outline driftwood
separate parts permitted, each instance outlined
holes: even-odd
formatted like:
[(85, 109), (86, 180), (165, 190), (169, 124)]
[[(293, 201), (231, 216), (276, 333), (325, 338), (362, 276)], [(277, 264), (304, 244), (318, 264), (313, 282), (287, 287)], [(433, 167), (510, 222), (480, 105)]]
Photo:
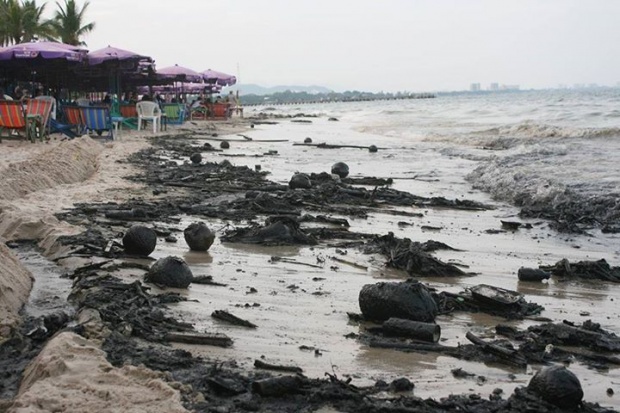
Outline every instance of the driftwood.
[(299, 392), (303, 382), (302, 378), (298, 376), (282, 376), (252, 382), (252, 391), (262, 396), (274, 396), (276, 397)]
[[(392, 215), (398, 216), (419, 217), (424, 217), (424, 214), (420, 213), (416, 213), (399, 210), (386, 209), (382, 208), (375, 208), (369, 207), (355, 206), (356, 209), (367, 213), (376, 213)], [(340, 207), (332, 205), (324, 206), (308, 202), (301, 202), (302, 205), (320, 210), (323, 210), (327, 209), (345, 214), (347, 214), (349, 208), (345, 207)]]
[[(311, 143), (294, 143), (293, 146), (303, 146), (320, 148), (325, 149), (340, 149), (344, 148), (363, 149), (369, 149), (369, 146), (349, 145), (342, 145), (322, 143), (315, 144)], [(376, 148), (379, 149), (387, 149), (389, 148), (382, 147), (380, 148)]]
[(192, 283), (195, 284), (207, 285), (216, 286), (226, 286), (229, 284), (220, 283), (213, 281), (213, 276), (208, 275), (210, 276), (201, 276), (195, 277), (192, 279)]
[(281, 257), (277, 256), (273, 256), (269, 259), (271, 263), (280, 262), (299, 265), (322, 269), (323, 267), (319, 265), (301, 262), (291, 258)]
[(395, 318), (391, 318), (383, 323), (382, 328), (383, 332), (387, 335), (402, 337), (407, 337), (418, 341), (422, 341), (432, 343), (437, 343), (441, 334), (441, 330), (439, 325), (432, 323), (427, 323), (404, 319)]
[(254, 365), (255, 368), (277, 371), (297, 373), (301, 373), (304, 371), (300, 367), (294, 366), (276, 365), (267, 363), (260, 360), (255, 360)]
[(471, 332), (467, 332), (465, 337), (485, 352), (493, 355), (503, 362), (520, 367), (527, 367), (527, 360), (520, 354), (517, 351), (508, 349), (494, 344), (488, 343), (478, 337)]
[(384, 340), (379, 340), (375, 339), (369, 341), (368, 346), (374, 348), (383, 348), (400, 350), (404, 351), (433, 352), (453, 354), (457, 354), (459, 350), (458, 347), (452, 346), (447, 346), (436, 344), (410, 343), (395, 342)]
[(227, 336), (222, 334), (194, 333), (180, 333), (170, 332), (165, 335), (165, 340), (171, 342), (206, 345), (222, 347), (229, 347), (233, 345), (233, 340)]
[(240, 318), (224, 310), (215, 310), (211, 315), (212, 317), (217, 319), (223, 321), (236, 325), (252, 328), (256, 328), (256, 325), (246, 320)]
[(362, 269), (362, 270), (367, 271), (368, 267), (357, 263), (346, 260), (343, 259), (338, 257), (332, 256), (333, 257), (329, 257), (334, 261), (351, 266), (355, 268)]

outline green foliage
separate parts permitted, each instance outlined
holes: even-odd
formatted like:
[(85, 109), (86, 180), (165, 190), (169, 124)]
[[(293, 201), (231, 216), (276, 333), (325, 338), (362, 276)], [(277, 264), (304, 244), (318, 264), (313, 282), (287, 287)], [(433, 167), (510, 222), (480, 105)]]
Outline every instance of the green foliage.
[(81, 37), (92, 31), (96, 27), (94, 23), (84, 24), (84, 16), (89, 4), (87, 1), (80, 10), (74, 0), (65, 0), (64, 4), (56, 3), (58, 8), (53, 19), (47, 20), (42, 17), (46, 4), (38, 6), (36, 0), (0, 0), (0, 45), (3, 46), (42, 39), (49, 40), (55, 40), (74, 45), (82, 45)]
[(375, 100), (388, 99), (407, 99), (433, 97), (432, 95), (426, 94), (418, 94), (407, 92), (386, 93), (382, 92), (374, 93), (368, 92), (354, 91), (319, 93), (298, 92), (287, 90), (283, 92), (278, 92), (267, 95), (258, 95), (252, 94), (240, 96), (240, 100), (243, 105), (272, 104), (322, 102), (338, 102)]
[(92, 31), (95, 26), (95, 22), (84, 23), (85, 18), (85, 13), (90, 3), (87, 1), (81, 9), (77, 6), (74, 0), (65, 0), (64, 6), (57, 2), (58, 9), (51, 23), (57, 38), (64, 43), (74, 45), (85, 45), (85, 42), (81, 41), (80, 38)]

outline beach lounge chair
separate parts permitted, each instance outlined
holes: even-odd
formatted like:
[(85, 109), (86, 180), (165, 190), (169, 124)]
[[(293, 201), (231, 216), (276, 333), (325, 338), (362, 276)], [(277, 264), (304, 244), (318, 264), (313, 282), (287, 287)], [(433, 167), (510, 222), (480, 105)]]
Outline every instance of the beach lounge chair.
[(26, 112), (26, 119), (28, 136), (32, 142), (37, 138), (43, 141), (45, 136), (49, 136), (50, 130), (49, 122), (53, 103), (51, 99), (31, 99), (27, 101)]
[(213, 103), (210, 108), (211, 114), (211, 118), (216, 119), (227, 119), (228, 115), (228, 104), (218, 103)]
[(87, 107), (80, 107), (81, 115), (85, 128), (90, 131), (94, 131), (100, 136), (104, 130), (109, 132), (108, 138), (113, 139), (117, 134), (118, 122), (113, 122), (109, 107), (105, 106), (91, 106)]
[(60, 109), (62, 109), (63, 119), (63, 124), (70, 125), (72, 129), (75, 129), (75, 133), (79, 135), (85, 133), (85, 125), (82, 117), (81, 108), (77, 106), (65, 105)]
[(162, 105), (163, 113), (166, 115), (168, 124), (182, 124), (185, 120), (185, 107), (183, 104), (173, 103), (172, 103)]
[(26, 119), (22, 103), (18, 101), (8, 100), (0, 100), (0, 143), (2, 132), (6, 129), (10, 135), (12, 131), (23, 132), (27, 137), (26, 125), (27, 127)]
[(50, 126), (50, 133), (57, 133), (55, 132), (61, 133), (72, 139), (77, 137), (78, 135), (74, 130), (73, 132), (74, 125), (62, 123), (54, 119), (50, 118), (49, 122)]
[(151, 121), (153, 124), (153, 132), (156, 133), (158, 126), (158, 122), (161, 127), (161, 111), (159, 107), (156, 103), (148, 101), (141, 101), (136, 104), (136, 107), (138, 115), (138, 130), (140, 130), (142, 125), (143, 120), (146, 122)]
[(120, 104), (119, 109), (120, 113), (124, 120), (122, 123), (131, 129), (137, 129), (137, 125), (138, 115), (137, 110), (135, 104)]
[(205, 106), (201, 105), (199, 106), (190, 108), (190, 120), (205, 120), (208, 116), (208, 108)]

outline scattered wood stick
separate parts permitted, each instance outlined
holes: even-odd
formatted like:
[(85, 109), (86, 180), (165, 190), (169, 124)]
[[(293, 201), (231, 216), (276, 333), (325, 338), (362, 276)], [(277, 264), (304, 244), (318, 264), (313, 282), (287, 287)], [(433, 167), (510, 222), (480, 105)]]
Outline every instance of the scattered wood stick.
[(254, 367), (256, 368), (268, 370), (279, 371), (289, 372), (296, 373), (302, 373), (303, 369), (299, 367), (295, 366), (276, 365), (267, 363), (257, 359), (254, 363)]
[(227, 284), (215, 282), (212, 276), (197, 276), (199, 277), (195, 277), (192, 279), (192, 283), (204, 285), (221, 286), (227, 286)]
[[(315, 144), (313, 143), (294, 143), (293, 146), (304, 146), (320, 148), (327, 149), (339, 149), (343, 148), (364, 149), (369, 149), (369, 146), (349, 145), (342, 145), (322, 143)], [(379, 149), (387, 149), (389, 148), (382, 147), (380, 148), (376, 148)]]
[(194, 333), (180, 333), (172, 332), (165, 335), (165, 340), (172, 342), (191, 344), (209, 345), (221, 347), (229, 347), (233, 345), (233, 340), (227, 336), (222, 334)]
[(456, 354), (458, 351), (458, 347), (435, 344), (411, 343), (398, 343), (386, 341), (378, 340), (371, 340), (369, 343), (369, 347), (378, 348), (384, 348), (401, 350), (406, 351), (436, 352), (443, 353), (451, 353)]
[(319, 265), (301, 262), (290, 258), (281, 257), (277, 256), (273, 256), (270, 258), (270, 262), (281, 262), (299, 265), (307, 266), (309, 267), (322, 269), (323, 267)]
[(349, 265), (353, 267), (367, 271), (369, 267), (346, 260), (343, 259), (335, 256), (331, 256), (331, 259), (334, 261), (344, 264)]
[(517, 352), (494, 344), (488, 343), (478, 337), (471, 332), (466, 332), (466, 338), (470, 341), (477, 346), (478, 346), (484, 351), (495, 356), (499, 359), (506, 363), (518, 366), (519, 367), (523, 367), (527, 366), (527, 362), (525, 358)]
[(256, 325), (246, 320), (240, 318), (224, 310), (215, 310), (211, 315), (212, 317), (217, 319), (223, 321), (236, 325), (252, 328), (256, 328)]

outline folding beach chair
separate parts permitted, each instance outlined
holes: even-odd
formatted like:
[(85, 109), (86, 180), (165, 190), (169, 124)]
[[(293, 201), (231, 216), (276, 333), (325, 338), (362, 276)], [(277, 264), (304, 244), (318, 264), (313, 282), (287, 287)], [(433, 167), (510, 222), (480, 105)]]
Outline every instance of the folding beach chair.
[(18, 101), (6, 100), (0, 100), (0, 143), (2, 132), (6, 129), (9, 135), (13, 131), (20, 132), (24, 132), (27, 137), (27, 132), (26, 125), (27, 127), (26, 119), (22, 103)]
[(135, 104), (120, 104), (119, 109), (121, 115), (124, 119), (122, 123), (131, 129), (137, 129), (138, 113)]
[(185, 120), (185, 105), (176, 103), (171, 103), (162, 105), (163, 113), (166, 115), (168, 124), (178, 124), (176, 125), (182, 124)]
[(49, 136), (50, 130), (49, 122), (53, 103), (50, 99), (29, 99), (26, 108), (26, 119), (28, 136), (32, 142), (37, 138), (43, 141), (46, 136)]
[(74, 125), (62, 123), (56, 120), (51, 118), (49, 121), (50, 127), (50, 133), (57, 133), (55, 132), (61, 133), (72, 139), (77, 137), (79, 135), (73, 131)]
[(83, 134), (85, 131), (85, 125), (82, 117), (81, 108), (77, 106), (63, 105), (61, 109), (63, 117), (63, 123), (70, 126), (70, 129), (74, 129), (76, 134), (79, 135)]
[(87, 107), (80, 107), (82, 119), (87, 130), (96, 132), (98, 135), (102, 135), (102, 131), (108, 131), (108, 138), (113, 139), (117, 134), (118, 122), (113, 122), (109, 107), (105, 106), (91, 106)]
[(210, 106), (211, 112), (211, 118), (214, 119), (227, 119), (228, 117), (228, 105), (226, 104), (219, 103), (215, 103)]

